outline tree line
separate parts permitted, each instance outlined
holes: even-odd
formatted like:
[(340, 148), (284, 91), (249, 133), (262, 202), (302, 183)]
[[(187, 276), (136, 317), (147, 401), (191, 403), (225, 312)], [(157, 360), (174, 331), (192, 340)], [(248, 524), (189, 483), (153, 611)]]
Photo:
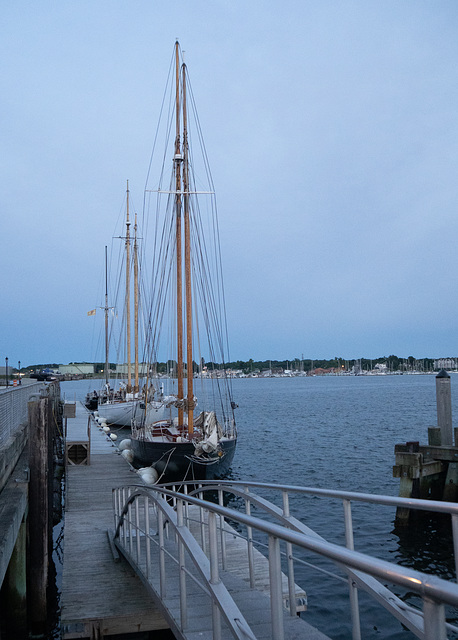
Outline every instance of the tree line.
[[(411, 370), (430, 371), (434, 368), (434, 359), (428, 358), (418, 359), (413, 356), (402, 358), (395, 355), (391, 355), (372, 359), (365, 358), (357, 359), (348, 359), (337, 357), (330, 359), (310, 359), (296, 358), (281, 360), (270, 359), (261, 361), (250, 359), (246, 361), (238, 360), (227, 362), (206, 362), (203, 358), (200, 363), (193, 362), (194, 373), (205, 367), (210, 370), (240, 370), (247, 375), (253, 372), (269, 370), (275, 371), (288, 370), (309, 372), (316, 369), (329, 369), (349, 371), (354, 367), (359, 367), (363, 370), (371, 370), (378, 364), (385, 364), (390, 371), (407, 371)], [(176, 362), (170, 359), (169, 361), (155, 363), (154, 368), (157, 373), (166, 373), (176, 371)], [(30, 365), (26, 367), (21, 367), (21, 372), (34, 371), (45, 369), (57, 369), (60, 365), (56, 363)], [(80, 362), (71, 364), (94, 364), (95, 373), (101, 373), (105, 367), (105, 362), (90, 363)], [(110, 369), (115, 370), (116, 364), (110, 362)]]

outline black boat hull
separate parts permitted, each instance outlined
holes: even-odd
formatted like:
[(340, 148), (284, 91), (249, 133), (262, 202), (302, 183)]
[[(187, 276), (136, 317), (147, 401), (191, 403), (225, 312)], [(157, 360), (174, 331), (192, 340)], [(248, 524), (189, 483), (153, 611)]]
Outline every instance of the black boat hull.
[(235, 452), (236, 444), (236, 439), (224, 440), (220, 442), (221, 455), (215, 456), (209, 461), (199, 461), (194, 454), (195, 447), (192, 443), (150, 442), (135, 439), (131, 437), (131, 444), (134, 457), (134, 465), (138, 468), (149, 466), (154, 466), (160, 475), (160, 483), (184, 480), (209, 480), (221, 478), (229, 472)]

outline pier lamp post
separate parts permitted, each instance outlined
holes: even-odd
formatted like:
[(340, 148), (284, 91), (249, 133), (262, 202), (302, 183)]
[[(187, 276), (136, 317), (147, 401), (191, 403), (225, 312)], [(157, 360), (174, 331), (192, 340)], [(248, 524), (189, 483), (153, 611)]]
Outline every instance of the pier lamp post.
[(6, 377), (6, 387), (8, 387), (8, 357), (6, 357), (5, 360), (6, 365), (5, 369)]
[(21, 363), (22, 362), (18, 361), (18, 385), (21, 385), (21, 375), (20, 371), (21, 367)]

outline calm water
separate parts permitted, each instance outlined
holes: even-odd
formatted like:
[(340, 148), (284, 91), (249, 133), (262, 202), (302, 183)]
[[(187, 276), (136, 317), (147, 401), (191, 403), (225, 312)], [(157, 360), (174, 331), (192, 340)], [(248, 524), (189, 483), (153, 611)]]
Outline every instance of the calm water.
[[(239, 406), (236, 416), (239, 436), (231, 477), (235, 480), (251, 480), (394, 495), (398, 495), (399, 480), (392, 478), (395, 444), (413, 440), (427, 443), (427, 427), (436, 424), (435, 376), (403, 375), (404, 376), (243, 379), (233, 381), (234, 398)], [(428, 519), (408, 530), (394, 530), (394, 509), (354, 504), (352, 508), (355, 528), (355, 549), (391, 561), (396, 561), (423, 571), (439, 571), (444, 578), (454, 577), (449, 524)], [(308, 568), (296, 571), (296, 580), (308, 593), (309, 610), (303, 617), (336, 640), (348, 640), (351, 636), (347, 586)], [(302, 498), (290, 504), (293, 514), (330, 541), (342, 543), (344, 539), (341, 502), (311, 498)], [(360, 592), (362, 634), (365, 639), (407, 640), (414, 636), (364, 594)], [(61, 388), (68, 399), (83, 399), (94, 383), (90, 381), (63, 382)], [(452, 375), (452, 406), (456, 409), (458, 398), (458, 376)], [(399, 591), (398, 595), (411, 605), (420, 605), (413, 595)], [(458, 612), (450, 612), (450, 617), (458, 619)], [(324, 560), (315, 563), (328, 568)]]

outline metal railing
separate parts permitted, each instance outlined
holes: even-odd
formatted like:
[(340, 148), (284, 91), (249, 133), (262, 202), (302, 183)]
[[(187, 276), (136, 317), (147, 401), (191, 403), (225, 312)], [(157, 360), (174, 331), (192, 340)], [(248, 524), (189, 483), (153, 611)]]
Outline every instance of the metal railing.
[[(332, 560), (346, 574), (349, 588), (353, 640), (361, 639), (358, 599), (358, 587), (370, 594), (418, 637), (427, 640), (445, 640), (448, 629), (457, 632), (456, 628), (446, 623), (444, 605), (458, 606), (458, 584), (354, 551), (351, 505), (356, 502), (446, 513), (451, 515), (456, 564), (458, 531), (458, 504), (349, 492), (260, 483), (226, 482), (189, 483), (181, 483), (179, 493), (173, 485), (146, 487), (131, 486), (114, 490), (115, 543), (160, 598), (166, 598), (169, 580), (178, 580), (180, 601), (176, 625), (185, 638), (188, 618), (188, 578), (206, 594), (211, 611), (213, 638), (221, 638), (223, 619), (234, 638), (254, 637), (248, 623), (220, 581), (220, 567), (226, 571), (230, 570), (226, 549), (226, 538), (236, 536), (244, 540), (247, 572), (251, 588), (256, 586), (257, 578), (254, 557), (255, 535), (266, 537), (270, 582), (270, 619), (272, 638), (280, 640), (284, 639), (285, 609), (284, 605), (281, 544), (285, 547), (283, 567), (288, 583), (289, 615), (296, 616), (295, 568), (302, 549)], [(345, 547), (328, 542), (290, 514), (290, 498), (298, 495), (308, 495), (339, 499), (343, 505), (343, 526), (345, 533)], [(385, 583), (394, 584), (418, 595), (423, 600), (423, 612), (407, 605), (386, 587)], [(274, 491), (280, 498), (281, 507), (257, 494), (253, 490)], [(238, 510), (223, 506), (229, 495), (239, 499)], [(185, 556), (189, 558), (193, 571), (187, 567)], [(202, 499), (207, 493), (213, 502)], [(170, 562), (178, 570), (170, 572)], [(256, 509), (257, 516), (252, 516), (252, 508)], [(176, 545), (166, 541), (177, 541)]]
[(42, 381), (30, 384), (7, 388), (0, 393), (0, 447), (2, 447), (6, 442), (28, 419), (27, 411), (27, 407), (30, 397), (53, 385), (46, 386)]

